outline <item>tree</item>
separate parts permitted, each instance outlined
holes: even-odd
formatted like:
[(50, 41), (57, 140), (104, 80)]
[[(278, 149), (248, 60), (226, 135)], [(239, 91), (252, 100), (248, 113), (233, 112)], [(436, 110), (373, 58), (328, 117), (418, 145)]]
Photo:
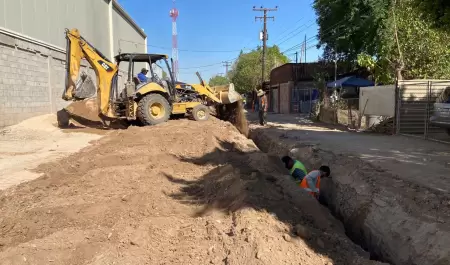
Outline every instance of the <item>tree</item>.
[(217, 86), (226, 85), (230, 83), (228, 78), (227, 77), (219, 76), (221, 75), (217, 75), (211, 78), (210, 78), (209, 82), (209, 86)]
[[(395, 77), (408, 79), (417, 78), (450, 78), (450, 54), (448, 49), (449, 35), (440, 29), (436, 28), (436, 22), (426, 18), (431, 15), (424, 12), (424, 6), (418, 4), (417, 0), (315, 0), (314, 7), (318, 16), (319, 32), (319, 46), (324, 47), (324, 59), (333, 60), (336, 54), (341, 59), (361, 65), (371, 71), (375, 80), (385, 82), (392, 82)], [(436, 2), (433, 0), (427, 0), (423, 2)]]
[(440, 29), (444, 31), (450, 32), (450, 1), (446, 0), (415, 0), (415, 5), (421, 10), (422, 14), (422, 18), (431, 22), (434, 27)]
[[(237, 60), (232, 66), (230, 73), (231, 81), (235, 86), (237, 91), (241, 93), (249, 92), (256, 89), (261, 83), (261, 62), (262, 48), (258, 46), (258, 48), (248, 53), (241, 52)], [(282, 54), (277, 46), (268, 47), (266, 51), (266, 63), (265, 80), (269, 80), (271, 70), (279, 66), (289, 62), (289, 60), (286, 56)]]

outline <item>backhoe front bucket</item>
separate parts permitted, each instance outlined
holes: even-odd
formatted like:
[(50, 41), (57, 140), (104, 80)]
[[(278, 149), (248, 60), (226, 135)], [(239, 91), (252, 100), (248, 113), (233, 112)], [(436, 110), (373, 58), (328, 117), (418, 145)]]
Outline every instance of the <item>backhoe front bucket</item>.
[(237, 92), (236, 92), (233, 84), (228, 84), (230, 85), (218, 86), (213, 87), (213, 89), (216, 93), (222, 104), (231, 104), (238, 101), (242, 99), (241, 95)]

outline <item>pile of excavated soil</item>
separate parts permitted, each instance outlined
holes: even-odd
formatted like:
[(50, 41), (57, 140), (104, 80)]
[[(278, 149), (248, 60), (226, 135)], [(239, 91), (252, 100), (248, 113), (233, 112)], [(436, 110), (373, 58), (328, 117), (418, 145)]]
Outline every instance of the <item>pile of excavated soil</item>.
[(112, 132), (92, 145), (58, 162), (41, 165), (36, 171), (45, 174), (40, 178), (0, 192), (0, 261), (1, 265), (16, 264), (260, 264), (344, 264), (366, 265), (379, 263), (367, 259), (367, 254), (346, 238), (342, 225), (312, 198), (297, 187), (284, 175), (279, 174), (277, 163), (280, 159), (269, 157), (258, 150), (252, 142), (240, 134), (230, 123), (213, 119), (205, 122), (178, 120), (151, 127), (131, 127), (127, 130)]

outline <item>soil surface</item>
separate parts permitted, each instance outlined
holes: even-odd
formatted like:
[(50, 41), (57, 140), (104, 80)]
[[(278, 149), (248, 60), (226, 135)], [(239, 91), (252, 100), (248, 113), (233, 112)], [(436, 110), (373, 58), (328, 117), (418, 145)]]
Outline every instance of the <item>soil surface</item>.
[(0, 259), (1, 265), (18, 264), (262, 264), (378, 264), (345, 236), (342, 224), (314, 199), (293, 184), (279, 163), (279, 158), (268, 156), (257, 149), (253, 142), (241, 135), (230, 123), (212, 119), (205, 122), (177, 120), (151, 127), (130, 127), (126, 130), (114, 131), (78, 152), (57, 162), (42, 164), (34, 171), (43, 176), (0, 192)]
[[(5, 189), (13, 185), (39, 177), (42, 174), (30, 170), (43, 163), (53, 161), (78, 151), (89, 144), (89, 142), (100, 138), (107, 131), (95, 130), (94, 134), (88, 133), (81, 128), (78, 130), (72, 130), (65, 133), (56, 127), (56, 115), (50, 114), (32, 118), (15, 125), (0, 130), (0, 190)], [(83, 132), (76, 134), (72, 132)]]

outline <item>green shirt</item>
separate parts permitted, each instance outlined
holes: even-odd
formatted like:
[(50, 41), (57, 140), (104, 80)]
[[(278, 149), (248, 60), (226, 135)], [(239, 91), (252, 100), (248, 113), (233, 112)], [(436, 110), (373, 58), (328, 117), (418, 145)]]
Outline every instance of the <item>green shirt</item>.
[(307, 171), (306, 168), (300, 161), (296, 160), (295, 161), (293, 166), (290, 170), (291, 177), (292, 176), (295, 180), (295, 181), (300, 183), (305, 176), (307, 175)]

